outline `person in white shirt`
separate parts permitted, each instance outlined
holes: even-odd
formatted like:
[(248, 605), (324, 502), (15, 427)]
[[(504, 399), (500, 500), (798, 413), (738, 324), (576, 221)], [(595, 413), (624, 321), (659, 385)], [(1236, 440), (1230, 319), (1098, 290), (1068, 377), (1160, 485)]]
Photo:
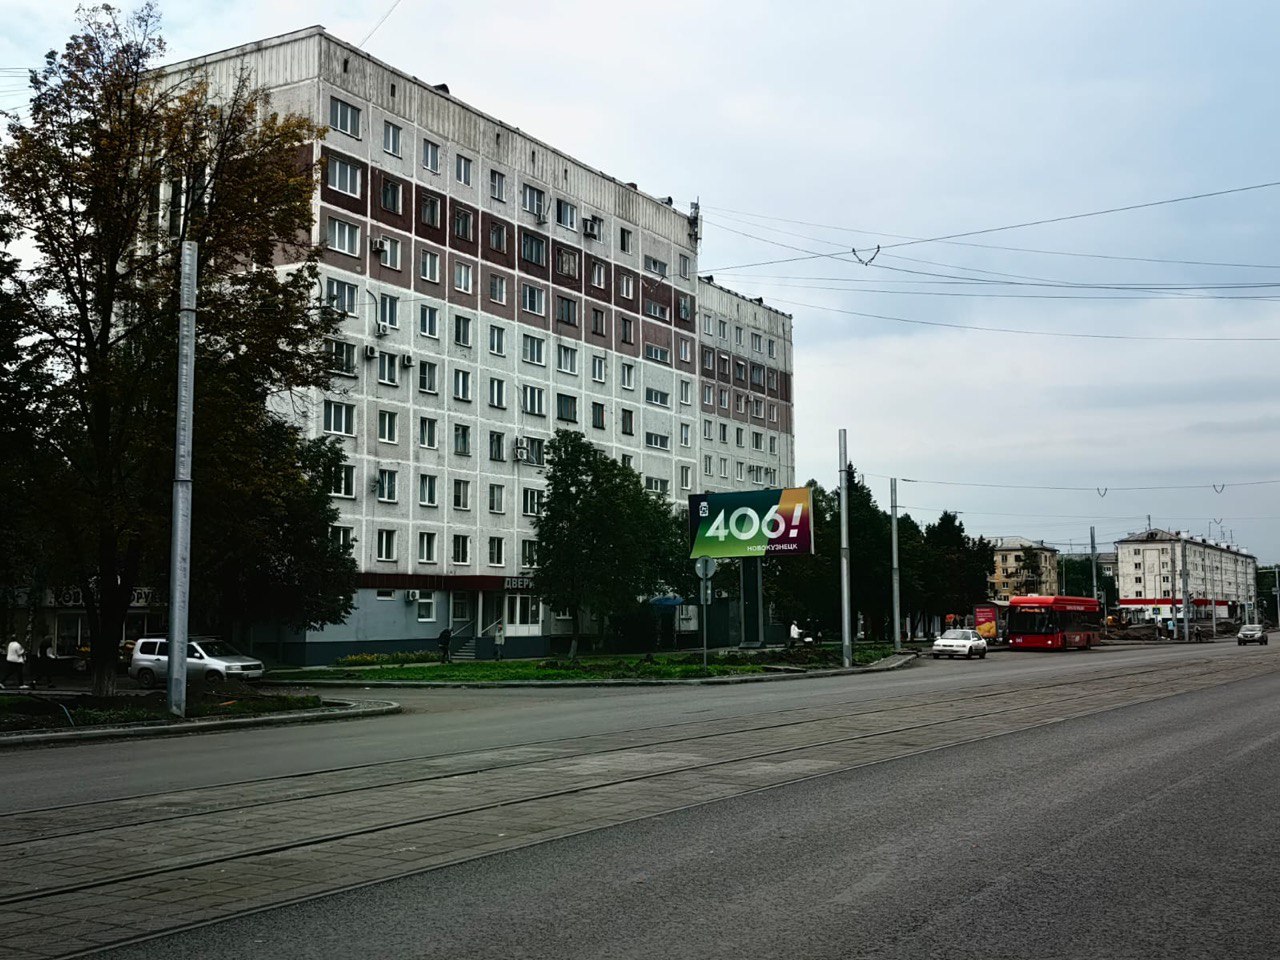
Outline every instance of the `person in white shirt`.
[(0, 680), (0, 689), (5, 689), (5, 681), (9, 681), (16, 675), (20, 689), (28, 689), (24, 672), (26, 654), (23, 645), (15, 638), (9, 642), (6, 653), (5, 674)]
[(793, 620), (790, 629), (790, 645), (794, 646), (797, 643), (802, 639), (802, 631), (797, 622)]

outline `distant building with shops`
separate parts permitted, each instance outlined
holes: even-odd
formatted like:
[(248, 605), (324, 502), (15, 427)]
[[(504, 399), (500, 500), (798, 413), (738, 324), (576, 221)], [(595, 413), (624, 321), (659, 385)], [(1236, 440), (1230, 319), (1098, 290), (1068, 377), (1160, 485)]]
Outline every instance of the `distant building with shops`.
[(994, 569), (988, 580), (990, 597), (999, 601), (1007, 601), (1013, 596), (1038, 595), (1057, 595), (1059, 582), (1058, 561), (1059, 550), (1042, 542), (1013, 536), (993, 538), (992, 542), (994, 549)]
[(1184, 555), (1188, 580), (1187, 592), (1194, 617), (1209, 618), (1215, 608), (1219, 617), (1246, 617), (1254, 613), (1257, 602), (1257, 560), (1255, 556), (1236, 546), (1175, 531), (1153, 529), (1130, 535), (1116, 542), (1116, 576), (1120, 607), (1133, 620), (1146, 621), (1182, 616), (1183, 602), (1182, 578)]

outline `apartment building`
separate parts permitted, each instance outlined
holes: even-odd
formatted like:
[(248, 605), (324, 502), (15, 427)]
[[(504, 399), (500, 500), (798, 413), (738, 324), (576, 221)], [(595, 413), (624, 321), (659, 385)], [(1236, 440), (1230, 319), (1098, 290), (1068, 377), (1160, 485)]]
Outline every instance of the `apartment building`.
[(1153, 620), (1181, 616), (1183, 601), (1182, 577), (1184, 557), (1188, 579), (1187, 595), (1197, 618), (1211, 617), (1215, 608), (1219, 617), (1247, 616), (1255, 612), (1257, 601), (1257, 558), (1239, 547), (1176, 531), (1153, 529), (1133, 534), (1116, 542), (1116, 574), (1120, 606), (1133, 620)]
[(171, 72), (203, 72), (215, 86), (230, 84), (243, 68), (272, 93), (274, 109), (306, 115), (330, 129), (312, 156), (322, 171), (315, 202), (315, 240), (325, 242), (318, 296), (344, 313), (341, 336), (329, 344), (334, 383), (311, 401), (310, 430), (339, 438), (348, 460), (332, 488), (342, 516), (332, 536), (351, 545), (360, 569), (356, 607), (346, 623), (315, 631), (274, 633), (283, 657), (295, 662), (322, 663), (349, 652), (409, 649), (427, 645), (445, 629), (484, 654), (495, 630), (504, 629), (508, 654), (539, 653), (568, 623), (542, 606), (528, 588), (538, 552), (533, 526), (544, 496), (546, 443), (557, 428), (575, 429), (642, 475), (646, 487), (680, 500), (693, 493), (794, 483), (791, 317), (697, 276), (700, 215), (613, 178), (454, 97), (445, 85), (429, 85), (314, 27), (173, 65)]
[(994, 548), (994, 572), (988, 579), (988, 593), (994, 599), (1007, 602), (1012, 596), (1035, 595), (1057, 595), (1059, 581), (1058, 550), (1039, 541), (1034, 541), (1020, 537), (999, 537), (992, 540)]

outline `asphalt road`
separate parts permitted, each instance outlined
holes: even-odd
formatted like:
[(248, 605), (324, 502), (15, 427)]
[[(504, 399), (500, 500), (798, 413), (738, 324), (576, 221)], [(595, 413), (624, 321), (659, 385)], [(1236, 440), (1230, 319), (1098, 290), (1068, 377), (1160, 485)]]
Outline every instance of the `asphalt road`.
[(95, 743), (0, 751), (0, 813), (48, 806), (327, 769), (359, 763), (474, 750), (591, 733), (608, 733), (688, 720), (743, 716), (766, 711), (843, 702), (865, 702), (884, 697), (969, 690), (991, 683), (1026, 682), (1099, 673), (1115, 667), (1209, 656), (1231, 657), (1241, 649), (1233, 643), (1108, 648), (1064, 653), (995, 652), (982, 661), (920, 659), (901, 671), (822, 679), (726, 686), (512, 690), (325, 690), (329, 695), (388, 697), (404, 703), (405, 714), (366, 720), (247, 730), (187, 737)]
[[(1274, 960), (1280, 951), (1273, 896), (1280, 887), (1280, 675), (1274, 674), (722, 801), (178, 934), (111, 953), (113, 958), (236, 958), (583, 958), (867, 958), (871, 960), (1034, 958), (1215, 958)], [(993, 657), (984, 663), (929, 664), (867, 688), (961, 684), (1000, 672), (1086, 670), (1127, 652), (1046, 660)], [(812, 683), (732, 689), (729, 695), (791, 699), (829, 695)], [(656, 709), (642, 695), (602, 697), (612, 708)], [(721, 702), (727, 692), (713, 688), (694, 702)], [(580, 723), (586, 709), (578, 703), (567, 710)], [(1237, 648), (1219, 644), (1212, 655), (1229, 655)], [(1179, 656), (1173, 647), (1142, 656)], [(646, 694), (669, 705), (671, 695)], [(530, 717), (546, 709), (528, 703)]]

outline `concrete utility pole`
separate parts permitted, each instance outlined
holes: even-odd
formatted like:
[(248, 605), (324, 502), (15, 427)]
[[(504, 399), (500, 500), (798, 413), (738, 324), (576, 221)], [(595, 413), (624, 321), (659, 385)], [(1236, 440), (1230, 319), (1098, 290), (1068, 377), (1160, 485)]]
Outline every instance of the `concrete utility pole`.
[(852, 665), (850, 561), (848, 522), (848, 481), (847, 468), (846, 429), (839, 429), (839, 500), (841, 539), (840, 558), (841, 580), (841, 621), (843, 666), (849, 669)]
[(184, 241), (181, 246), (180, 300), (178, 339), (178, 379), (175, 454), (175, 477), (173, 487), (167, 684), (168, 704), (171, 714), (185, 717), (190, 570), (190, 535), (192, 492), (191, 479), (197, 273), (198, 267), (198, 244), (192, 241)]
[(1190, 620), (1188, 612), (1189, 602), (1189, 574), (1187, 565), (1186, 541), (1184, 537), (1181, 541), (1181, 568), (1183, 636), (1184, 642), (1190, 642)]
[(892, 610), (894, 625), (893, 639), (895, 652), (901, 652), (901, 623), (899, 555), (897, 513), (897, 478), (890, 478), (891, 507), (892, 565)]
[(1090, 526), (1090, 543), (1092, 578), (1092, 595), (1095, 601), (1099, 599), (1098, 592), (1098, 580), (1097, 557), (1095, 526)]

